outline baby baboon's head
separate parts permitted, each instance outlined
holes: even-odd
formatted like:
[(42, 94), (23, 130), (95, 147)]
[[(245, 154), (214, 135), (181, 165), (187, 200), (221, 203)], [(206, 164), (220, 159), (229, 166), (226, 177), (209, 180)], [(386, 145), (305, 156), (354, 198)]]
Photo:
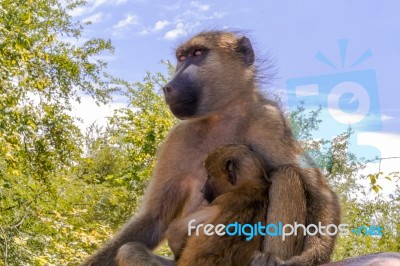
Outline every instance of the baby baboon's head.
[(204, 190), (205, 198), (210, 202), (218, 196), (227, 192), (236, 190), (245, 187), (250, 187), (254, 186), (258, 187), (265, 184), (267, 180), (261, 159), (255, 152), (251, 150), (249, 146), (242, 144), (228, 144), (220, 147), (208, 155), (205, 161), (205, 166), (208, 175), (208, 179), (205, 185)]

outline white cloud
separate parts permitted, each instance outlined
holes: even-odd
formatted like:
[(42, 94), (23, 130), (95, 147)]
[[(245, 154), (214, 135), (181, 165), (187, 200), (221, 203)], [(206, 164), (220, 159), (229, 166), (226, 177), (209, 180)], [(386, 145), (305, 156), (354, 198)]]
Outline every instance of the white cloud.
[[(174, 40), (185, 35), (190, 32), (194, 32), (198, 26), (202, 25), (202, 21), (208, 21), (214, 19), (219, 19), (224, 17), (228, 13), (224, 12), (211, 11), (211, 5), (202, 3), (199, 1), (191, 1), (188, 6), (183, 6), (182, 2), (172, 5), (161, 5), (162, 9), (169, 11), (173, 11), (180, 10), (174, 18), (170, 20), (160, 20), (156, 22), (154, 26), (143, 26), (141, 30), (137, 33), (142, 35), (160, 32), (168, 28), (167, 32), (164, 33), (164, 39), (169, 40)], [(171, 29), (171, 25), (175, 25), (175, 27)]]
[(143, 30), (142, 28), (142, 30), (137, 33), (141, 35), (149, 34), (150, 33), (149, 29), (144, 28)]
[(225, 12), (214, 12), (212, 16), (211, 15), (210, 19), (220, 19), (227, 15), (227, 13)]
[(383, 114), (381, 116), (382, 121), (392, 120), (395, 119), (394, 117)]
[(84, 18), (82, 21), (86, 23), (87, 22), (91, 22), (93, 24), (100, 22), (103, 20), (103, 14), (104, 13), (100, 12), (98, 13), (97, 13), (88, 17)]
[[(102, 5), (106, 4), (107, 2), (107, 0), (91, 0), (93, 1), (89, 1), (89, 3), (91, 6), (93, 10), (97, 8)], [(115, 1), (111, 1), (109, 2), (113, 2)]]
[(118, 21), (118, 23), (112, 27), (116, 28), (114, 29), (122, 29), (128, 27), (128, 26), (138, 24), (138, 17), (134, 15), (130, 15), (129, 13), (125, 19)]
[(165, 20), (161, 21), (157, 21), (153, 29), (154, 31), (158, 31), (162, 30), (165, 26), (169, 25), (169, 22)]
[(187, 33), (185, 29), (185, 27), (183, 23), (178, 23), (176, 26), (176, 28), (167, 32), (164, 36), (165, 39), (170, 40), (174, 40), (180, 37), (185, 35)]
[[(400, 157), (400, 150), (395, 147), (400, 147), (400, 134), (394, 134), (378, 132), (364, 132), (362, 133), (358, 133), (358, 137), (357, 144), (360, 145), (369, 145), (377, 147), (381, 153), (381, 157)], [(397, 164), (397, 170), (400, 170), (399, 164)]]
[(157, 21), (153, 27), (145, 27), (138, 33), (142, 35), (158, 32), (164, 29), (167, 25), (171, 24), (170, 22), (166, 20), (161, 20), (163, 21)]
[(101, 6), (110, 5), (119, 5), (127, 2), (127, 0), (88, 0), (87, 6), (88, 5), (91, 9), (92, 11), (97, 8)]
[(295, 91), (296, 97), (312, 96), (320, 94), (319, 93), (319, 88), (318, 84), (309, 84), (305, 85), (302, 85), (296, 86)]
[(117, 22), (113, 27), (114, 29), (113, 36), (121, 38), (125, 36), (124, 35), (123, 33), (130, 28), (130, 26), (134, 25), (138, 25), (138, 16), (134, 15), (128, 14), (125, 18)]
[(69, 10), (67, 13), (73, 17), (79, 17), (84, 15), (88, 15), (95, 11), (98, 8), (105, 5), (119, 5), (123, 3), (127, 2), (127, 0), (88, 0), (86, 5), (84, 6), (80, 6), (72, 10)]
[(112, 116), (114, 110), (126, 107), (127, 103), (117, 103), (113, 102), (106, 105), (97, 105), (95, 101), (92, 97), (84, 94), (81, 98), (81, 103), (73, 102), (71, 114), (72, 116), (81, 118), (83, 122), (78, 124), (78, 125), (82, 132), (85, 132), (88, 127), (93, 123), (97, 123), (100, 126), (105, 126), (107, 123), (107, 117)]
[[(382, 162), (377, 161), (373, 163), (368, 163), (365, 169), (359, 173), (365, 176), (371, 174), (377, 173), (380, 171), (387, 175), (388, 174), (394, 172), (400, 171), (400, 150), (396, 149), (396, 147), (400, 147), (400, 134), (395, 134), (379, 132), (366, 132), (364, 133), (358, 133), (357, 136), (358, 137), (357, 142), (358, 145), (368, 145), (373, 146), (379, 149), (381, 158), (388, 158), (381, 161)], [(393, 192), (394, 186), (394, 180), (390, 181), (382, 178), (377, 183), (383, 187), (383, 194), (386, 196)], [(369, 188), (369, 179), (364, 180), (364, 185)]]
[(210, 6), (206, 4), (202, 4), (197, 1), (192, 1), (190, 4), (194, 7), (198, 9), (200, 11), (204, 11), (202, 12), (209, 10)]
[(68, 10), (68, 14), (73, 17), (78, 17), (83, 15), (87, 13), (88, 12), (88, 8), (82, 7), (77, 7), (72, 10)]
[(69, 43), (73, 45), (82, 45), (87, 41), (90, 39), (86, 37), (82, 37), (82, 36), (78, 38), (67, 36), (59, 34), (57, 36), (58, 40), (62, 41), (63, 42)]
[(168, 11), (175, 11), (181, 8), (181, 3), (175, 3), (177, 4), (169, 5), (163, 5), (163, 8)]
[[(211, 11), (210, 5), (201, 3), (200, 1), (191, 1), (189, 7), (185, 10), (183, 10), (173, 19), (171, 24), (175, 24), (175, 28), (165, 33), (164, 39), (169, 40), (174, 40), (180, 37), (185, 35), (189, 32), (194, 32), (195, 29), (202, 24), (203, 21), (207, 21), (215, 19), (220, 19), (224, 17), (228, 13), (224, 12)], [(183, 8), (179, 6), (175, 7), (179, 9)]]

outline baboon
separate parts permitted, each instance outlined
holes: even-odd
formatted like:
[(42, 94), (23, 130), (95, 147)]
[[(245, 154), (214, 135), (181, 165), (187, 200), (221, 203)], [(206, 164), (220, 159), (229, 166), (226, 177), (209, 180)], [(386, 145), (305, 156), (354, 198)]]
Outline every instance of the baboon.
[[(249, 265), (254, 251), (262, 251), (263, 235), (257, 234), (253, 237), (246, 235), (234, 236), (213, 234), (209, 236), (204, 233), (206, 223), (216, 227), (220, 224), (225, 225), (234, 224), (234, 230), (238, 230), (238, 225), (253, 225), (259, 222), (265, 224), (268, 204), (268, 178), (265, 173), (263, 164), (256, 154), (246, 145), (234, 144), (219, 147), (207, 157), (205, 163), (208, 179), (203, 190), (206, 199), (210, 204), (196, 212), (172, 222), (166, 234), (178, 266), (197, 265)], [(191, 229), (196, 226), (203, 227), (204, 231), (198, 229), (199, 235), (188, 236), (188, 229), (190, 223)], [(247, 234), (253, 229), (246, 226)]]
[[(150, 253), (165, 237), (165, 233), (172, 220), (181, 218), (198, 210), (205, 198), (201, 190), (207, 179), (207, 174), (202, 163), (206, 155), (221, 145), (235, 143), (244, 143), (249, 145), (261, 155), (265, 169), (271, 169), (267, 223), (291, 224), (303, 221), (307, 224), (338, 225), (340, 221), (340, 209), (337, 196), (329, 187), (322, 173), (304, 153), (295, 139), (278, 105), (260, 94), (255, 61), (255, 54), (249, 39), (237, 33), (222, 31), (210, 31), (199, 33), (178, 47), (176, 51), (177, 62), (176, 71), (172, 78), (163, 88), (165, 99), (172, 112), (180, 121), (169, 133), (159, 150), (156, 164), (139, 212), (101, 249), (85, 261), (82, 265), (116, 265), (116, 255), (120, 261), (126, 261), (125, 265), (139, 265), (139, 260), (149, 256), (148, 260), (155, 264), (161, 260), (168, 261)], [(277, 265), (280, 258), (287, 265), (314, 265), (328, 262), (334, 246), (335, 236), (317, 234), (304, 236), (300, 235), (289, 237), (284, 241), (276, 237), (265, 237), (262, 253), (257, 255), (255, 262), (260, 265)]]

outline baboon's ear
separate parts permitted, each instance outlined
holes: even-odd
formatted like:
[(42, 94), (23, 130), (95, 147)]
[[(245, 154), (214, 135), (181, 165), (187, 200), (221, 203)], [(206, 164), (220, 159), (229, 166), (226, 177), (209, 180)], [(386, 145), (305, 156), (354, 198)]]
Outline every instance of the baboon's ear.
[(226, 165), (226, 170), (228, 171), (229, 177), (229, 182), (233, 185), (235, 185), (237, 180), (237, 168), (235, 162), (232, 160), (227, 160)]
[(253, 48), (250, 41), (247, 37), (242, 37), (238, 42), (237, 51), (242, 54), (243, 54), (243, 57), (245, 64), (249, 66), (253, 64), (255, 60), (255, 56)]

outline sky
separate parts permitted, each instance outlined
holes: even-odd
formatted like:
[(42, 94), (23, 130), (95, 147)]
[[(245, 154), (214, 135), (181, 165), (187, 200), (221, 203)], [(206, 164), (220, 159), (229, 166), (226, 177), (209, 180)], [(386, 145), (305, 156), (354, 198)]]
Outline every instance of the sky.
[[(322, 108), (321, 117), (323, 121), (315, 137), (331, 138), (342, 132), (350, 125), (355, 131), (352, 141), (352, 149), (358, 156), (400, 157), (400, 86), (396, 78), (400, 78), (400, 1), (343, 0), (263, 1), (167, 1), (131, 0), (89, 0), (86, 6), (75, 9), (69, 13), (76, 20), (93, 22), (85, 28), (81, 40), (97, 37), (111, 39), (115, 49), (114, 54), (105, 54), (100, 57), (108, 63), (108, 71), (115, 76), (133, 82), (142, 80), (146, 71), (167, 73), (167, 68), (159, 62), (165, 59), (175, 63), (174, 48), (201, 30), (215, 29), (238, 30), (251, 39), (258, 58), (271, 58), (276, 74), (269, 89), (280, 95), (286, 109), (293, 110), (302, 100), (307, 109)], [(90, 98), (85, 98), (81, 105), (75, 107), (75, 113), (84, 118), (84, 127), (95, 121), (100, 122), (125, 103), (116, 101), (107, 106), (97, 107)], [(381, 168), (390, 171), (400, 170), (400, 158), (382, 161)], [(378, 164), (370, 164), (371, 169), (379, 170)]]

